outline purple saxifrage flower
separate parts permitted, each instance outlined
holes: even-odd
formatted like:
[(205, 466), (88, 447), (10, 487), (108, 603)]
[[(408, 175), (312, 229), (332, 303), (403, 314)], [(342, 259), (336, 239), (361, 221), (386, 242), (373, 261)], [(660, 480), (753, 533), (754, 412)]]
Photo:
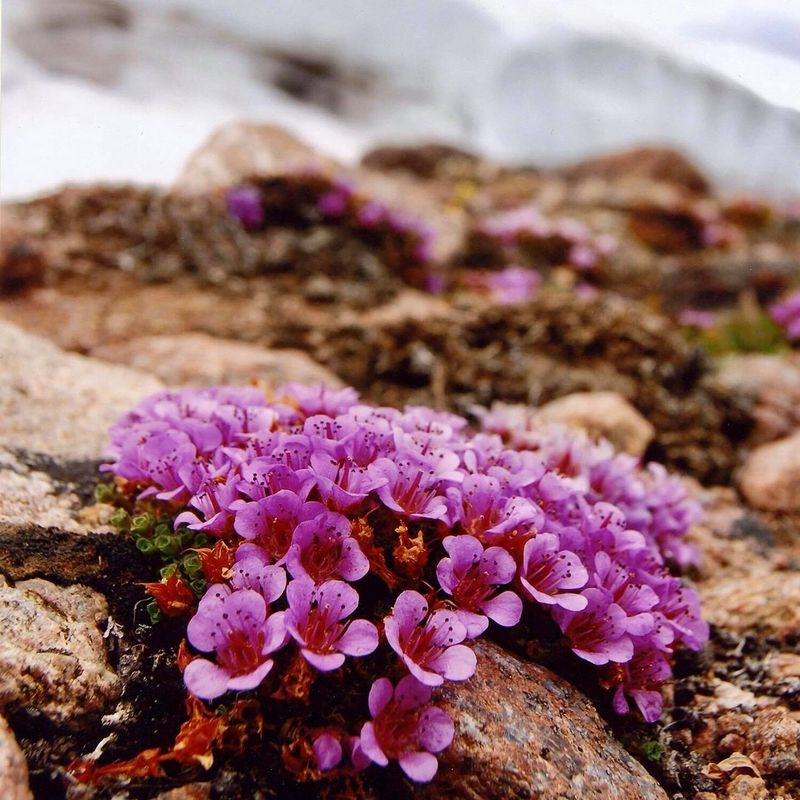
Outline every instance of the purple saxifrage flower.
[(586, 608), (587, 600), (583, 595), (573, 591), (584, 587), (588, 579), (588, 573), (576, 553), (560, 549), (558, 536), (550, 533), (539, 533), (525, 543), (519, 574), (520, 583), (531, 598), (544, 605), (556, 605), (569, 610), (578, 611)]
[(226, 203), (228, 211), (244, 228), (249, 229), (259, 228), (264, 222), (264, 212), (261, 195), (257, 188), (250, 186), (238, 186), (229, 190), (226, 195)]
[(511, 582), (516, 574), (516, 564), (512, 556), (501, 547), (490, 547), (485, 550), (479, 541), (472, 535), (449, 536), (443, 540), (443, 545), (449, 556), (440, 560), (437, 566), (437, 578), (442, 589), (451, 596), (458, 607), (457, 614), (466, 629), (468, 638), (475, 638), (487, 630), (489, 619), (504, 627), (511, 627), (519, 622), (522, 612), (522, 601), (515, 592), (508, 590), (497, 594), (497, 587)]
[(436, 610), (428, 618), (428, 603), (422, 595), (410, 589), (400, 593), (394, 605), (392, 613), (384, 619), (386, 638), (389, 644), (402, 659), (411, 673), (422, 683), (431, 686), (440, 686), (444, 680), (466, 680), (474, 674), (476, 667), (476, 656), (470, 648), (460, 643), (467, 637), (467, 630), (454, 611)]
[(189, 691), (201, 699), (212, 700), (230, 690), (242, 691), (256, 688), (271, 670), (273, 662), (269, 655), (282, 647), (286, 640), (283, 611), (268, 615), (268, 607), (261, 593), (248, 589), (231, 592), (226, 586), (217, 585), (209, 587), (187, 629), (188, 641), (198, 650), (216, 653), (216, 663), (201, 658), (190, 661), (184, 672), (184, 680)]
[(313, 519), (300, 523), (294, 532), (291, 546), (286, 557), (286, 566), (293, 578), (310, 577), (316, 585), (336, 576), (350, 582), (358, 580), (369, 572), (369, 562), (356, 541), (351, 535), (351, 524), (347, 518), (335, 512), (324, 512)]
[(454, 737), (454, 723), (446, 712), (430, 703), (431, 688), (420, 683), (412, 676), (404, 676), (394, 689), (389, 678), (381, 678), (375, 681), (370, 690), (368, 702), (372, 721), (365, 723), (361, 731), (360, 744), (364, 755), (380, 766), (386, 766), (390, 759), (396, 759), (407, 776), (416, 782), (430, 782), (438, 770), (438, 761), (435, 755), (448, 747)]
[(343, 621), (353, 613), (359, 603), (359, 596), (355, 589), (342, 581), (330, 580), (317, 587), (309, 577), (292, 580), (287, 589), (287, 597), (289, 608), (285, 613), (286, 629), (301, 647), (301, 651), (306, 660), (320, 671), (330, 671), (338, 668), (344, 663), (345, 655), (362, 656), (372, 653), (378, 645), (378, 635), (376, 627), (369, 621), (362, 619)]

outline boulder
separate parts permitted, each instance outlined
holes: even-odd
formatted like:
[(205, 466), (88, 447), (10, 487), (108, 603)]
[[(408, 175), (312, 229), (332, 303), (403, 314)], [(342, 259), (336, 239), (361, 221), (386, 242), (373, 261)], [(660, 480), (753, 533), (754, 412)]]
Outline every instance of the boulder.
[(180, 192), (202, 193), (230, 186), (252, 175), (266, 176), (275, 173), (316, 168), (330, 170), (338, 167), (332, 159), (321, 156), (304, 142), (282, 128), (273, 125), (256, 122), (239, 121), (220, 128), (190, 156), (175, 182), (173, 189)]
[(465, 683), (446, 683), (437, 695), (437, 703), (446, 709), (457, 725), (453, 744), (441, 754), (438, 776), (431, 786), (418, 790), (415, 797), (499, 800), (534, 797), (538, 800), (625, 800), (666, 800), (667, 795), (645, 769), (615, 740), (589, 700), (564, 680), (534, 663), (521, 661), (493, 643), (477, 640), (478, 668), (475, 677)]
[(728, 391), (738, 393), (748, 398), (753, 405), (752, 414), (755, 425), (748, 441), (758, 445), (789, 435), (800, 428), (800, 357), (792, 355), (779, 355), (755, 353), (734, 353), (721, 360), (715, 379)]
[(161, 382), (152, 375), (62, 351), (50, 342), (27, 333), (10, 324), (0, 321), (0, 445), (10, 450), (22, 450), (75, 460), (99, 458), (105, 448), (109, 426), (144, 396), (162, 388)]
[(110, 667), (100, 626), (105, 626), (109, 618), (105, 598), (89, 588), (77, 585), (64, 588), (38, 578), (20, 582), (12, 587), (0, 576), (0, 629), (4, 630), (0, 643), (0, 708), (32, 707), (57, 722), (75, 719), (84, 713), (102, 710), (119, 694), (121, 682)]
[(739, 475), (739, 488), (748, 502), (756, 508), (770, 511), (789, 512), (800, 512), (800, 430), (790, 436), (756, 447), (747, 457)]
[(31, 800), (32, 796), (28, 782), (28, 771), (26, 761), (13, 734), (2, 715), (0, 715), (0, 796), (5, 800)]
[(184, 385), (243, 384), (258, 381), (273, 387), (289, 381), (307, 384), (321, 383), (338, 388), (343, 384), (332, 372), (317, 363), (302, 351), (293, 349), (276, 350), (263, 348), (256, 345), (215, 337), (202, 333), (183, 333), (185, 334), (147, 336), (98, 346), (91, 351), (91, 355), (105, 360), (124, 364), (155, 375), (167, 385), (180, 386)]
[(574, 393), (547, 403), (539, 409), (536, 416), (537, 422), (544, 423), (563, 423), (569, 426), (583, 430), (592, 438), (606, 438), (619, 450), (637, 456), (642, 456), (655, 435), (655, 429), (626, 399), (616, 392), (606, 391)]

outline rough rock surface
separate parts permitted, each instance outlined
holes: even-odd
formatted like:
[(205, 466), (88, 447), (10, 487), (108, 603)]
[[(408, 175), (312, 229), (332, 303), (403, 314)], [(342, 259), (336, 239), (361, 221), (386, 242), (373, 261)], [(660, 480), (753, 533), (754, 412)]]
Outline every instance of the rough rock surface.
[(215, 133), (192, 154), (174, 184), (174, 190), (184, 192), (203, 192), (229, 186), (253, 174), (269, 175), (279, 171), (335, 166), (335, 162), (331, 159), (321, 157), (305, 143), (286, 131), (273, 125), (243, 121), (224, 126)]
[(108, 623), (108, 611), (104, 598), (90, 589), (77, 585), (64, 588), (38, 578), (20, 582), (12, 587), (0, 576), (0, 627), (4, 631), (0, 643), (0, 707), (10, 708), (32, 706), (57, 722), (102, 709), (118, 693), (120, 686), (117, 676), (109, 666), (103, 636), (99, 627)]
[(161, 388), (162, 384), (153, 376), (123, 367), (104, 363), (73, 354), (64, 353), (48, 341), (26, 333), (10, 324), (0, 321), (0, 363), (3, 367), (0, 388), (0, 446), (77, 460), (99, 457), (106, 445), (108, 427), (123, 413), (144, 396)]
[(335, 387), (342, 386), (341, 381), (331, 372), (315, 362), (304, 352), (297, 350), (269, 350), (250, 344), (213, 337), (202, 333), (142, 337), (96, 347), (89, 354), (102, 359), (128, 365), (155, 375), (167, 385), (245, 384), (256, 380), (272, 387), (291, 381), (309, 384), (322, 383)]
[(110, 515), (114, 511), (109, 507), (94, 506), (88, 509), (86, 505), (96, 482), (96, 462), (92, 460), (72, 461), (50, 457), (23, 450), (12, 452), (0, 446), (0, 521), (20, 529), (33, 525), (79, 533), (106, 530)]
[(800, 431), (792, 435), (757, 447), (748, 456), (739, 474), (739, 486), (746, 499), (756, 508), (775, 511), (796, 512), (800, 511)]
[(666, 800), (666, 794), (640, 764), (623, 749), (606, 728), (589, 700), (567, 683), (544, 668), (517, 659), (494, 644), (478, 641), (474, 647), (479, 657), (476, 675), (468, 683), (447, 685), (439, 693), (441, 704), (456, 719), (456, 736), (452, 746), (441, 755), (439, 777), (431, 787), (418, 793), (419, 798), (448, 797), (473, 800), (499, 800), (534, 797), (544, 800), (618, 800)]
[(607, 438), (615, 448), (636, 456), (642, 456), (655, 435), (655, 429), (625, 398), (614, 392), (583, 392), (571, 394), (548, 403), (539, 409), (536, 416), (537, 420), (543, 423), (562, 423), (583, 430), (592, 438)]
[(794, 430), (800, 429), (800, 356), (752, 353), (740, 354), (727, 355), (721, 362), (716, 377), (720, 384), (730, 391), (737, 392), (748, 397), (753, 404), (752, 415), (756, 425), (748, 440), (754, 444), (760, 444), (790, 435)]
[(28, 772), (26, 760), (18, 745), (13, 733), (9, 728), (4, 718), (0, 714), (0, 796), (5, 800), (29, 800), (32, 796), (28, 784)]

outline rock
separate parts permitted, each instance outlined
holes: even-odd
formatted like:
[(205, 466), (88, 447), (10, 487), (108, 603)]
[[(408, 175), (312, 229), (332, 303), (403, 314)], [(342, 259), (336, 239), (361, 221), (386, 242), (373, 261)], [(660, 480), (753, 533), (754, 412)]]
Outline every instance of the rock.
[(273, 387), (291, 381), (308, 384), (322, 383), (338, 388), (343, 384), (331, 371), (313, 361), (305, 352), (291, 349), (279, 350), (266, 349), (251, 344), (218, 338), (201, 333), (187, 333), (175, 335), (151, 336), (98, 346), (91, 351), (92, 356), (127, 365), (155, 375), (169, 385), (246, 384), (256, 380)]
[(753, 405), (752, 414), (755, 426), (748, 440), (755, 444), (761, 444), (789, 435), (800, 428), (800, 358), (793, 355), (777, 355), (754, 353), (735, 353), (727, 356), (721, 360), (716, 376), (717, 381), (728, 391), (737, 392), (749, 398)]
[(796, 775), (800, 770), (800, 713), (788, 711), (785, 707), (773, 707), (765, 710), (758, 714), (748, 733), (749, 756), (758, 768), (762, 775)]
[(587, 698), (559, 677), (534, 663), (520, 661), (494, 644), (480, 640), (474, 646), (479, 659), (476, 676), (466, 683), (444, 685), (436, 701), (449, 712), (457, 724), (454, 743), (441, 754), (438, 776), (430, 787), (418, 791), (415, 796), (426, 798), (443, 797), (495, 800), (535, 797), (539, 800), (599, 800), (606, 798), (641, 800), (666, 800), (667, 795), (641, 765), (612, 736)]
[(63, 588), (38, 578), (20, 582), (12, 587), (0, 576), (0, 627), (4, 631), (0, 643), (0, 708), (31, 706), (56, 721), (70, 720), (86, 712), (99, 711), (119, 693), (119, 679), (109, 665), (103, 637), (97, 625), (104, 625), (109, 617), (105, 598), (92, 590), (80, 585)]
[(107, 430), (114, 421), (144, 396), (162, 388), (161, 382), (151, 375), (61, 351), (50, 342), (29, 334), (0, 320), (0, 445), (12, 450), (21, 449), (54, 457), (67, 457), (73, 460), (99, 458), (106, 445)]
[(599, 391), (574, 393), (547, 403), (538, 410), (536, 417), (537, 421), (543, 423), (561, 423), (583, 430), (592, 438), (606, 438), (619, 450), (638, 456), (642, 456), (655, 434), (655, 429), (624, 397), (614, 392)]
[(53, 459), (21, 450), (13, 453), (0, 446), (0, 523), (7, 523), (21, 529), (32, 525), (79, 533), (104, 529), (114, 511), (108, 506), (93, 506), (91, 510), (83, 506), (91, 494), (98, 477), (96, 461), (76, 461)]
[(31, 800), (32, 796), (28, 781), (28, 771), (26, 761), (17, 743), (13, 733), (8, 726), (4, 718), (0, 714), (0, 796), (5, 800)]
[(753, 558), (749, 563), (749, 569), (744, 574), (722, 575), (718, 579), (704, 582), (698, 586), (705, 618), (711, 623), (741, 635), (748, 634), (761, 637), (771, 636), (783, 640), (792, 640), (800, 635), (800, 571), (777, 570), (770, 563)]
[(562, 170), (562, 174), (569, 179), (576, 180), (597, 177), (613, 180), (624, 178), (640, 178), (657, 182), (672, 183), (696, 193), (706, 193), (709, 187), (706, 179), (694, 164), (678, 151), (669, 148), (651, 147), (643, 147), (588, 159)]
[(794, 512), (800, 511), (800, 431), (792, 435), (755, 448), (747, 457), (739, 475), (739, 487), (749, 503), (756, 508), (773, 511)]
[(321, 156), (306, 144), (282, 128), (264, 123), (239, 121), (220, 128), (190, 156), (174, 185), (175, 190), (181, 192), (201, 193), (230, 186), (252, 175), (266, 176), (275, 173), (316, 168), (335, 169), (337, 165), (332, 159)]

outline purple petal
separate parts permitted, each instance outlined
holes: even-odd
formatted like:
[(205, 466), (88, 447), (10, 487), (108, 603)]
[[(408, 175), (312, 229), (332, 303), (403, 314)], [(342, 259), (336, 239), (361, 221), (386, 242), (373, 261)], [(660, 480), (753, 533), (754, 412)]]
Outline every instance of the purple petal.
[(649, 723), (656, 722), (661, 716), (663, 705), (663, 699), (661, 693), (657, 691), (645, 690), (632, 690), (631, 694), (639, 709), (645, 721)]
[(397, 705), (398, 711), (406, 711), (415, 709), (423, 705), (429, 701), (431, 696), (431, 688), (427, 685), (421, 683), (411, 675), (406, 675), (398, 683), (395, 692), (395, 698)]
[(350, 615), (357, 608), (359, 601), (359, 596), (356, 590), (343, 581), (329, 580), (322, 584), (316, 591), (317, 600), (320, 607), (330, 606), (332, 610), (331, 621), (338, 621)]
[(262, 649), (262, 655), (267, 655), (283, 647), (288, 640), (289, 636), (285, 621), (287, 612), (282, 611), (274, 613), (268, 618), (264, 629), (265, 633), (265, 638), (264, 645)]
[(444, 678), (440, 673), (425, 669), (405, 655), (401, 654), (402, 659), (412, 676), (421, 683), (431, 687), (436, 687), (442, 685)]
[(205, 659), (195, 659), (186, 666), (183, 675), (185, 685), (190, 692), (197, 697), (204, 700), (212, 700), (224, 694), (228, 687), (229, 673), (217, 665)]
[(302, 654), (309, 663), (320, 671), (326, 672), (337, 669), (345, 662), (345, 656), (340, 653), (319, 654), (304, 648), (301, 649)]
[(268, 659), (251, 672), (233, 677), (228, 682), (228, 689), (234, 691), (246, 691), (254, 689), (261, 684), (263, 680), (270, 671), (274, 663), (271, 659)]
[(514, 578), (517, 568), (516, 562), (509, 552), (501, 547), (493, 546), (488, 548), (484, 553), (481, 560), (481, 570), (488, 573), (490, 583), (496, 585), (500, 585), (508, 583)]
[(393, 694), (393, 689), (391, 681), (386, 676), (374, 681), (371, 687), (368, 698), (368, 705), (370, 713), (373, 718), (377, 717), (392, 698)]
[(362, 752), (373, 762), (385, 767), (388, 763), (388, 759), (379, 744), (375, 735), (375, 730), (372, 722), (366, 722), (362, 728), (360, 736), (360, 740)]
[(299, 622), (306, 617), (311, 605), (312, 597), (314, 593), (314, 583), (309, 577), (302, 577), (291, 581), (286, 588), (287, 601), (290, 609), (300, 613)]
[(398, 759), (400, 766), (409, 778), (418, 783), (426, 783), (431, 781), (436, 774), (438, 767), (438, 761), (436, 757), (430, 753), (426, 752), (403, 753)]
[(350, 759), (353, 767), (358, 771), (366, 769), (370, 765), (371, 760), (364, 752), (361, 745), (360, 737), (356, 736), (346, 737), (346, 743), (349, 751)]
[(363, 619), (358, 619), (351, 622), (345, 632), (339, 639), (336, 645), (337, 649), (349, 656), (364, 656), (370, 654), (377, 648), (379, 640), (377, 629), (373, 623)]
[(365, 576), (369, 570), (369, 561), (360, 548), (356, 540), (352, 537), (347, 537), (342, 546), (342, 555), (339, 564), (339, 573), (344, 580), (349, 581), (355, 581)]
[(467, 646), (459, 644), (448, 648), (435, 659), (429, 662), (430, 666), (446, 679), (455, 681), (466, 680), (474, 675), (477, 664), (475, 653)]
[(313, 748), (319, 769), (324, 772), (336, 767), (341, 762), (342, 756), (342, 748), (338, 739), (331, 734), (323, 733), (314, 740), (313, 744)]
[(482, 614), (474, 613), (463, 609), (459, 609), (455, 612), (459, 620), (464, 626), (466, 630), (466, 638), (471, 639), (475, 639), (484, 633), (488, 627), (489, 623), (489, 618)]
[(394, 604), (392, 615), (398, 626), (398, 632), (401, 637), (409, 634), (425, 617), (428, 611), (428, 603), (420, 593), (412, 590), (406, 590), (401, 592)]
[(420, 716), (417, 727), (417, 740), (421, 746), (430, 752), (437, 753), (443, 750), (450, 745), (453, 739), (455, 730), (453, 721), (445, 711), (435, 706), (425, 709)]
[(523, 605), (521, 599), (515, 592), (508, 590), (484, 602), (481, 607), (488, 617), (498, 624), (504, 627), (511, 627), (517, 624), (521, 618)]
[(452, 560), (453, 571), (457, 575), (461, 575), (474, 564), (478, 564), (484, 551), (482, 546), (478, 539), (470, 535), (449, 536), (443, 540), (443, 546), (448, 553)]
[(442, 590), (452, 595), (455, 588), (458, 585), (459, 581), (454, 572), (452, 559), (444, 557), (437, 563), (436, 572), (438, 581)]

